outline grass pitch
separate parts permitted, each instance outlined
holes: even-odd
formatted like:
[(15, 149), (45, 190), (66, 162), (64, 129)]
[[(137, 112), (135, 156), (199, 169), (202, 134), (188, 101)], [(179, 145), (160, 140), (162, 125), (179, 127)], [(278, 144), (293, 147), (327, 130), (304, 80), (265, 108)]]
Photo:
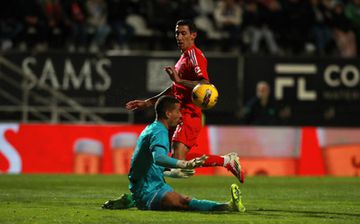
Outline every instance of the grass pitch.
[[(165, 212), (141, 211), (136, 209), (122, 210), (102, 210), (100, 207), (102, 203), (117, 196), (121, 193), (128, 192), (127, 187), (128, 181), (125, 176), (108, 176), (102, 175), (94, 176), (58, 175), (0, 175), (0, 224), (9, 224), (24, 223), (28, 224), (69, 223), (164, 223), (168, 224), (183, 223), (235, 223), (239, 224), (248, 223), (332, 223), (360, 223), (360, 178), (298, 178), (250, 177), (246, 179), (245, 185), (241, 186), (244, 198), (244, 203), (247, 208), (247, 213), (211, 212)], [(226, 201), (230, 199), (230, 185), (237, 180), (232, 177), (198, 177), (187, 179), (168, 179), (168, 183), (178, 192), (202, 199), (207, 199), (219, 201)]]

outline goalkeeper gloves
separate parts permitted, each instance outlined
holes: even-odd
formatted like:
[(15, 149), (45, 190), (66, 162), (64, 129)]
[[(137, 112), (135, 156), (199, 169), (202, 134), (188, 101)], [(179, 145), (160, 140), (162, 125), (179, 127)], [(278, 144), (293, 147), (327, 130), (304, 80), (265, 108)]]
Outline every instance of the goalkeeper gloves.
[(194, 159), (188, 161), (184, 160), (178, 160), (177, 164), (177, 167), (184, 169), (193, 169), (199, 167), (201, 167), (204, 163), (208, 156), (204, 155), (203, 156), (194, 158)]
[(175, 178), (188, 178), (194, 175), (195, 174), (195, 170), (193, 169), (169, 169), (171, 170), (164, 171), (164, 175), (168, 177)]

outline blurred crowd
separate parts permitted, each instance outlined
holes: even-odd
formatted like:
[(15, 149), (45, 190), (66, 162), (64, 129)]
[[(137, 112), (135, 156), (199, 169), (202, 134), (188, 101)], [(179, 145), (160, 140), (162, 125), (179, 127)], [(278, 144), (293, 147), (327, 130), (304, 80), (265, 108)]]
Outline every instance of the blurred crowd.
[(198, 45), (205, 50), (211, 50), (249, 54), (292, 55), (328, 55), (346, 57), (356, 57), (360, 51), (360, 0), (176, 0), (149, 0), (145, 1), (137, 0), (14, 0), (1, 2), (0, 11), (0, 29), (1, 51), (14, 50), (35, 50), (39, 51), (65, 49), (71, 52), (97, 52), (107, 50), (118, 50), (122, 51), (139, 50), (173, 50), (177, 47), (174, 41), (174, 23), (181, 18), (192, 19), (199, 28)]

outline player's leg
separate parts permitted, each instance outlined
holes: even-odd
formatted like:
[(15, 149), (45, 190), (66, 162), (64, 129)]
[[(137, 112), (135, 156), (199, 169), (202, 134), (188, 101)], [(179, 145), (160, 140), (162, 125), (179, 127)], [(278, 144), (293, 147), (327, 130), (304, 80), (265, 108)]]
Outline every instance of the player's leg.
[[(230, 153), (222, 156), (210, 155), (206, 154), (208, 157), (203, 166), (205, 167), (214, 166), (222, 166), (229, 170), (241, 183), (244, 183), (245, 175), (244, 170), (241, 165), (237, 153)], [(186, 160), (190, 160), (194, 158), (202, 156), (204, 154), (196, 153), (192, 153), (192, 152), (187, 154), (186, 159)], [(223, 161), (222, 163), (216, 163), (215, 161), (219, 160), (218, 157), (222, 157)]]
[(231, 195), (231, 199), (229, 203), (229, 204), (233, 211), (245, 212), (246, 210), (246, 209), (242, 202), (242, 194), (239, 187), (235, 184), (232, 184), (230, 189)]
[(181, 142), (172, 142), (173, 153), (173, 157), (177, 159), (184, 160), (186, 160), (186, 156), (188, 153), (190, 149), (186, 145)]
[(106, 201), (102, 206), (103, 209), (118, 210), (122, 209), (126, 209), (130, 208), (135, 207), (135, 203), (130, 194), (124, 193), (118, 198)]
[[(185, 160), (190, 160), (197, 157), (204, 155), (202, 154), (189, 152), (190, 148), (183, 143), (181, 142), (174, 142), (173, 140), (172, 144), (173, 152), (174, 150), (173, 157), (175, 158)], [(206, 154), (208, 157), (203, 166), (205, 167), (220, 166), (226, 166), (226, 161), (230, 161), (230, 159), (224, 158), (227, 156), (223, 156)]]
[(160, 203), (160, 209), (163, 210), (183, 210), (204, 211), (227, 211), (232, 210), (233, 206), (229, 204), (231, 203), (219, 203), (214, 201), (206, 200), (191, 199), (191, 198), (180, 194), (176, 192), (169, 192), (165, 194)]
[[(197, 144), (197, 140), (202, 128), (202, 121), (201, 117), (192, 116), (191, 114), (185, 113), (182, 117), (183, 122), (177, 126), (173, 134), (172, 139), (173, 157), (180, 159), (187, 159), (189, 155), (189, 150)], [(208, 158), (205, 162), (204, 166), (224, 166), (224, 158), (220, 156), (216, 155), (208, 155)], [(190, 155), (191, 159), (196, 157)]]
[[(174, 132), (172, 140), (172, 146), (175, 158), (182, 159), (190, 160), (203, 155), (198, 153), (190, 152), (190, 148), (196, 145), (198, 136), (199, 137), (202, 126), (201, 122), (201, 118), (197, 117), (193, 117), (188, 114), (184, 114), (182, 118), (183, 122), (177, 126)], [(236, 153), (231, 153), (222, 156), (206, 154), (208, 157), (203, 166), (205, 167), (222, 166), (226, 168), (242, 183), (244, 182), (244, 171), (241, 166), (238, 157)]]
[(221, 203), (209, 200), (200, 200), (182, 195), (178, 193), (173, 191), (165, 193), (160, 200), (156, 209), (163, 210), (180, 210), (203, 211), (232, 211), (245, 212), (246, 209), (242, 203), (242, 196), (241, 192), (239, 188), (236, 184), (232, 184), (230, 189), (231, 197), (230, 202), (225, 203)]
[(173, 191), (173, 189), (168, 184), (164, 184), (154, 192), (149, 192), (144, 195), (141, 200), (138, 204), (146, 204), (147, 209), (152, 210), (188, 210), (211, 211), (221, 211), (228, 210), (233, 208), (230, 202), (228, 203), (220, 203), (212, 201), (204, 200), (191, 199), (190, 197), (185, 196)]

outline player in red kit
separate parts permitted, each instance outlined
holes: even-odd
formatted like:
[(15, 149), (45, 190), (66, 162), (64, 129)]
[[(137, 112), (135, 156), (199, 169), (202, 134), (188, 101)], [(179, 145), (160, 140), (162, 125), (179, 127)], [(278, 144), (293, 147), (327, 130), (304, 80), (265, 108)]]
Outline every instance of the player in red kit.
[[(129, 110), (142, 109), (153, 106), (158, 98), (163, 95), (174, 95), (181, 103), (182, 123), (178, 125), (173, 135), (172, 139), (173, 157), (180, 159), (188, 159), (197, 157), (200, 155), (195, 152), (189, 152), (192, 147), (196, 145), (196, 142), (202, 127), (202, 114), (201, 109), (193, 104), (191, 100), (192, 89), (199, 83), (210, 83), (207, 71), (207, 60), (201, 51), (195, 45), (195, 40), (197, 36), (197, 31), (195, 26), (191, 20), (180, 20), (176, 23), (175, 34), (177, 44), (182, 53), (180, 58), (174, 67), (168, 66), (164, 68), (173, 82), (171, 86), (159, 94), (146, 100), (137, 100), (131, 101), (126, 104), (126, 108)], [(238, 157), (236, 153), (231, 153), (223, 156), (210, 155), (203, 166), (224, 166), (236, 176), (242, 184), (244, 180), (244, 173), (240, 165)]]
[[(178, 124), (172, 136), (172, 141), (173, 157), (178, 159), (189, 160), (204, 155), (190, 150), (195, 146), (202, 127), (202, 113), (201, 109), (193, 104), (191, 98), (192, 90), (198, 83), (210, 83), (207, 71), (207, 60), (201, 51), (195, 45), (195, 40), (197, 36), (197, 31), (193, 22), (189, 20), (180, 20), (176, 23), (175, 34), (177, 44), (182, 54), (175, 66), (166, 66), (164, 69), (167, 73), (173, 82), (172, 85), (159, 94), (146, 100), (134, 100), (127, 103), (125, 107), (129, 110), (144, 109), (152, 106), (156, 103), (157, 99), (163, 95), (173, 95), (180, 102), (181, 106), (182, 122)], [(239, 159), (236, 153), (231, 153), (222, 156), (214, 155), (208, 155), (203, 167), (210, 166), (221, 166), (226, 167), (242, 184), (244, 181), (244, 172), (240, 164)], [(104, 204), (104, 208), (116, 209), (118, 205), (122, 209), (121, 200), (127, 199), (123, 196), (114, 201), (110, 200)], [(172, 176), (189, 177), (180, 170), (172, 169), (169, 176)]]

